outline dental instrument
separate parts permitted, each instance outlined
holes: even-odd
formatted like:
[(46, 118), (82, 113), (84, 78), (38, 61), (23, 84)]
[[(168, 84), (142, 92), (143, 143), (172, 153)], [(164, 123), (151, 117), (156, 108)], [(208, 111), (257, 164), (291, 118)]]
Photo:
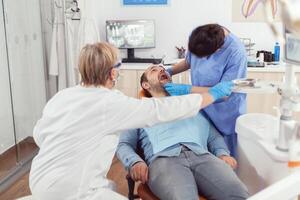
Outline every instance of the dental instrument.
[(272, 93), (276, 93), (278, 89), (280, 83), (278, 83), (271, 81), (264, 81), (257, 79), (248, 78), (244, 79), (239, 79), (233, 80), (234, 86), (233, 92), (240, 93), (252, 93), (259, 94)]

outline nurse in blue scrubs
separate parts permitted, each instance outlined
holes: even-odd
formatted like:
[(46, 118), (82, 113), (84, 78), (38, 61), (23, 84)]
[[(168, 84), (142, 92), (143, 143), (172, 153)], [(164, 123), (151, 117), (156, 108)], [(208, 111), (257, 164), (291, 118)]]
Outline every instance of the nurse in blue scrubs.
[[(217, 24), (208, 24), (195, 28), (189, 37), (188, 50), (185, 60), (181, 61), (170, 68), (167, 71), (172, 75), (191, 69), (191, 78), (193, 86), (199, 86), (198, 91), (200, 92), (207, 92), (208, 88), (213, 86), (222, 81), (227, 81), (246, 77), (247, 69), (247, 57), (245, 49), (239, 38), (233, 34), (227, 29)], [(202, 110), (223, 136), (231, 152), (232, 156), (236, 157), (237, 136), (235, 130), (236, 119), (246, 112), (246, 95), (242, 94), (233, 93), (228, 100), (215, 103)], [(180, 84), (166, 84), (165, 89), (172, 95), (182, 95), (190, 93), (191, 87), (190, 85)]]

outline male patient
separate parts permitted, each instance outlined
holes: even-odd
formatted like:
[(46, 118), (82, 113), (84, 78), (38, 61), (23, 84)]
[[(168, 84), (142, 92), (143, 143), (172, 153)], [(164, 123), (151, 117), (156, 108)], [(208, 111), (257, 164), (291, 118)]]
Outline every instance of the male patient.
[[(146, 128), (127, 131), (121, 135), (117, 151), (117, 155), (127, 170), (129, 170), (133, 180), (147, 183), (153, 193), (162, 200), (198, 200), (198, 193), (208, 199), (221, 200), (235, 200), (246, 199), (248, 195), (247, 189), (235, 174), (232, 168), (236, 168), (236, 163), (235, 159), (229, 156), (229, 152), (223, 138), (217, 131), (200, 112), (196, 117), (186, 119), (162, 124)], [(141, 85), (147, 97), (164, 97), (168, 95), (162, 86), (171, 80), (163, 67), (158, 65), (151, 65), (144, 73), (141, 78)], [(136, 152), (137, 146), (141, 147), (145, 157), (145, 162)]]

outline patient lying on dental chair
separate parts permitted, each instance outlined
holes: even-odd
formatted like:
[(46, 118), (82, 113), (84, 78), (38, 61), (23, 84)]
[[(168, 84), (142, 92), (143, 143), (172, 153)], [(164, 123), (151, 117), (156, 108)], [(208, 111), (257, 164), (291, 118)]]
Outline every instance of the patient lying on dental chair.
[[(117, 155), (134, 180), (147, 183), (153, 193), (162, 200), (198, 200), (198, 193), (207, 199), (222, 200), (239, 200), (248, 198), (248, 193), (246, 188), (233, 171), (237, 164), (235, 158), (228, 156), (230, 155), (223, 138), (218, 132), (200, 112), (196, 117), (186, 119), (158, 125), (152, 127), (132, 130), (127, 131), (127, 133), (121, 135), (117, 151)], [(151, 65), (144, 73), (141, 78), (141, 85), (146, 97), (162, 97), (169, 96), (163, 87), (164, 84), (171, 81), (170, 77), (162, 66), (156, 65)], [(145, 162), (136, 152), (138, 144), (142, 148), (145, 158)]]

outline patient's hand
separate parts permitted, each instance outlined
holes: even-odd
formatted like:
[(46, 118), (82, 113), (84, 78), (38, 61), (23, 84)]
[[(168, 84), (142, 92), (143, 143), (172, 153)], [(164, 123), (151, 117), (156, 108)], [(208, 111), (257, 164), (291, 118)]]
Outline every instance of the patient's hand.
[(224, 161), (228, 164), (234, 169), (236, 169), (237, 165), (237, 162), (233, 157), (229, 156), (223, 155), (218, 157), (220, 158), (220, 159)]
[(135, 181), (141, 181), (143, 184), (147, 182), (148, 180), (148, 167), (145, 162), (141, 162), (141, 161), (136, 163), (131, 167), (130, 172), (130, 174), (131, 178)]

